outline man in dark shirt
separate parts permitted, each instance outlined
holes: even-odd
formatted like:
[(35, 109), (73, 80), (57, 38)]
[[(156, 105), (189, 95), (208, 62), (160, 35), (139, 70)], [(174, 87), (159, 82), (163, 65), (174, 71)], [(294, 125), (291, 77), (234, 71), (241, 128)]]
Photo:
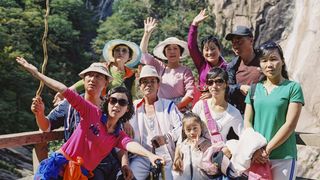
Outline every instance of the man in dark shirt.
[(225, 39), (232, 42), (232, 48), (236, 56), (232, 61), (228, 64), (227, 69), (229, 77), (229, 102), (237, 108), (244, 115), (245, 105), (244, 100), (252, 83), (258, 83), (259, 79), (261, 72), (260, 73), (259, 57), (258, 53), (254, 50), (253, 46), (254, 42), (252, 31), (248, 27), (242, 26), (237, 26), (235, 31), (226, 35)]

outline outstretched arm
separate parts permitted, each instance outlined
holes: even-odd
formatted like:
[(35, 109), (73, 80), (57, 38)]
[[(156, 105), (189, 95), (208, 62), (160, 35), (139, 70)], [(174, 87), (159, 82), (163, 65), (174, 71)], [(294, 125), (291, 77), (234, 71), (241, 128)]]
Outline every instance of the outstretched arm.
[(156, 27), (157, 25), (156, 19), (152, 18), (153, 17), (149, 17), (145, 20), (144, 21), (144, 32), (143, 36), (141, 40), (140, 47), (142, 51), (142, 53), (148, 53), (148, 48), (147, 50), (148, 46), (149, 40), (152, 33)]
[(138, 143), (134, 141), (129, 142), (126, 146), (126, 149), (131, 152), (142, 156), (148, 157), (150, 161), (154, 166), (157, 159), (161, 160), (162, 164), (165, 164), (165, 162), (163, 158), (154, 154), (147, 150), (142, 146)]
[(17, 57), (16, 60), (21, 66), (36, 78), (40, 80), (47, 86), (57, 92), (63, 93), (67, 88), (64, 84), (60, 83), (60, 82), (53, 79), (44, 75), (45, 74), (40, 73), (36, 67), (29, 63), (23, 58), (21, 57)]

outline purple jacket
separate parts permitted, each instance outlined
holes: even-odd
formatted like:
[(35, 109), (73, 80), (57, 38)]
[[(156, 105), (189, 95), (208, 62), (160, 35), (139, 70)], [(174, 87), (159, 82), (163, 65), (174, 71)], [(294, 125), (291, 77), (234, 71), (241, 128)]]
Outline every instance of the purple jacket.
[[(198, 71), (199, 77), (199, 83), (200, 87), (203, 87), (206, 83), (206, 76), (208, 72), (213, 66), (210, 65), (205, 59), (202, 53), (199, 49), (197, 42), (197, 26), (191, 25), (189, 29), (188, 38), (188, 47), (190, 54), (191, 57)], [(222, 69), (226, 70), (227, 64), (227, 63), (221, 55), (219, 60), (220, 62), (218, 67), (222, 68)]]

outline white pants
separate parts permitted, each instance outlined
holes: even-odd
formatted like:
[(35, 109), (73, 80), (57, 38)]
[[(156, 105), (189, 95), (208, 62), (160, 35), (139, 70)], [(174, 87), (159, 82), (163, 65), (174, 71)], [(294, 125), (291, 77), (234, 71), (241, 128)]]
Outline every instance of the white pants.
[[(138, 180), (144, 180), (149, 176), (150, 172), (151, 165), (149, 159), (144, 157), (138, 156), (136, 156), (131, 159), (130, 160), (130, 167), (133, 173), (135, 178)], [(171, 173), (172, 166), (172, 162), (166, 162), (165, 169), (165, 179), (168, 180), (173, 180), (172, 171)], [(162, 174), (161, 175), (162, 177)]]
[(270, 160), (271, 164), (271, 168), (273, 179), (274, 180), (295, 180), (296, 178), (296, 160), (294, 159), (281, 159), (277, 160)]

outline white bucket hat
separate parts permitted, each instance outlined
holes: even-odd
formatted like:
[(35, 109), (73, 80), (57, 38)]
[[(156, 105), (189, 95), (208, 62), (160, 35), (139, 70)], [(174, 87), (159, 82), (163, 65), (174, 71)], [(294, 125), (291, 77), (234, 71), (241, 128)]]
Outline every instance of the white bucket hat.
[(83, 79), (85, 74), (89, 72), (96, 72), (104, 75), (108, 77), (109, 82), (113, 80), (113, 77), (109, 74), (107, 69), (104, 63), (92, 63), (89, 67), (79, 73), (79, 76)]
[(176, 44), (183, 48), (184, 50), (181, 56), (180, 55), (180, 60), (187, 57), (189, 54), (188, 45), (187, 47), (187, 42), (177, 39), (179, 38), (174, 37), (170, 37), (162, 41), (154, 48), (153, 53), (156, 56), (162, 59), (165, 59), (166, 61), (167, 57), (166, 57), (163, 52), (165, 47), (170, 44)]
[(139, 63), (141, 58), (141, 50), (139, 46), (136, 43), (128, 41), (117, 39), (113, 40), (111, 40), (106, 43), (103, 49), (103, 56), (105, 60), (105, 61), (109, 62), (108, 61), (114, 62), (113, 51), (114, 48), (118, 45), (123, 44), (127, 46), (131, 49), (133, 53), (132, 54), (131, 60), (126, 63), (126, 66), (132, 68), (136, 67)]
[(144, 67), (143, 65), (141, 72), (140, 71), (139, 82), (141, 78), (150, 77), (154, 77), (158, 78), (158, 79), (160, 83), (161, 79), (156, 70), (154, 66), (149, 65), (145, 65)]

